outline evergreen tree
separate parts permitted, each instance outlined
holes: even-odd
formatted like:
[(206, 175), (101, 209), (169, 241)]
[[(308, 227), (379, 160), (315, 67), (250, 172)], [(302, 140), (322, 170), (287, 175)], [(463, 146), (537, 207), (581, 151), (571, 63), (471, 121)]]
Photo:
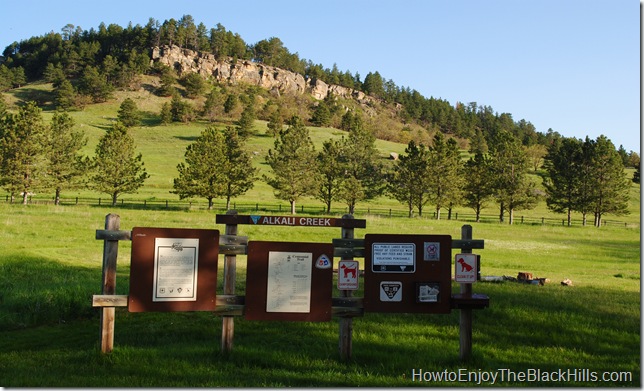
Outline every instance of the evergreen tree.
[(202, 116), (209, 120), (210, 122), (214, 122), (217, 116), (221, 114), (221, 109), (223, 106), (223, 102), (221, 93), (214, 87), (207, 96), (202, 109)]
[(173, 118), (172, 117), (172, 113), (171, 106), (168, 102), (164, 102), (162, 105), (160, 113), (160, 119), (162, 124), (166, 125), (171, 123)]
[(225, 155), (225, 143), (223, 135), (213, 127), (207, 127), (195, 141), (186, 148), (185, 157), (185, 163), (180, 163), (177, 167), (180, 176), (174, 179), (174, 188), (171, 192), (179, 195), (181, 199), (196, 197), (202, 197), (208, 199), (208, 210), (212, 209), (214, 199), (222, 196), (225, 192)]
[(134, 140), (128, 133), (127, 128), (118, 121), (100, 138), (95, 151), (95, 156), (91, 161), (92, 174), (90, 178), (89, 187), (94, 190), (109, 194), (112, 200), (112, 205), (116, 205), (118, 197), (122, 194), (134, 193), (141, 187), (149, 176), (144, 167), (141, 154), (136, 154)]
[(491, 198), (494, 193), (492, 183), (492, 179), (490, 175), (490, 162), (486, 155), (478, 151), (474, 156), (469, 159), (465, 164), (464, 175), (463, 193), (464, 205), (474, 209), (476, 216), (476, 222), (480, 221), (481, 210), (486, 206), (487, 201)]
[(187, 98), (188, 97), (193, 99), (201, 95), (205, 91), (206, 87), (206, 83), (203, 77), (197, 73), (190, 73), (182, 78), (181, 82), (186, 89)]
[(55, 96), (54, 101), (57, 109), (61, 110), (65, 110), (70, 108), (74, 106), (76, 102), (76, 93), (74, 88), (71, 82), (67, 79), (63, 79), (54, 89)]
[(129, 128), (140, 124), (141, 115), (135, 102), (130, 98), (126, 98), (121, 104), (118, 113), (118, 120), (124, 125)]
[(237, 95), (230, 93), (227, 97), (224, 103), (224, 113), (229, 114), (236, 108), (238, 104), (238, 100)]
[(296, 201), (303, 196), (315, 194), (317, 186), (317, 181), (315, 159), (316, 155), (308, 130), (304, 125), (301, 119), (293, 116), (289, 122), (289, 127), (281, 133), (274, 143), (274, 149), (269, 150), (266, 160), (273, 173), (273, 178), (264, 175), (265, 181), (274, 188), (276, 198), (290, 202), (292, 215), (296, 213)]
[(319, 127), (324, 127), (329, 125), (331, 121), (331, 113), (326, 103), (322, 100), (315, 108), (313, 114), (311, 118), (311, 122), (315, 125)]
[(443, 207), (449, 207), (450, 203), (457, 203), (460, 198), (460, 192), (462, 183), (460, 154), (456, 143), (454, 139), (445, 140), (445, 138), (441, 132), (437, 132), (433, 139), (433, 144), (429, 149), (429, 159), (428, 172), (429, 170), (428, 188), (430, 200), (435, 204), (436, 220), (440, 219), (440, 212)]
[(638, 184), (640, 184), (640, 167), (638, 164), (635, 168), (635, 171), (632, 178), (632, 182)]
[(282, 116), (282, 110), (280, 105), (276, 110), (271, 113), (267, 126), (269, 132), (273, 137), (277, 137), (283, 129), (284, 122)]
[(41, 185), (45, 175), (46, 169), (45, 149), (49, 142), (49, 133), (41, 115), (41, 111), (34, 102), (28, 102), (25, 106), (21, 107), (16, 114), (8, 114), (0, 119), (0, 184), (10, 193), (12, 200), (19, 194), (23, 196), (22, 203), (27, 204), (29, 192), (33, 191)]
[(595, 226), (601, 226), (602, 216), (606, 214), (623, 215), (628, 214), (628, 204), (630, 184), (624, 172), (624, 167), (622, 158), (612, 142), (602, 135), (597, 138), (595, 145), (595, 152), (592, 160), (594, 185), (595, 195), (593, 204), (595, 217)]
[(256, 117), (254, 102), (254, 96), (252, 95), (248, 97), (248, 101), (243, 110), (240, 119), (236, 121), (237, 131), (240, 137), (246, 139), (255, 132), (253, 130)]
[(194, 118), (194, 111), (192, 105), (188, 102), (183, 100), (177, 91), (175, 89), (170, 105), (170, 110), (173, 121), (187, 123), (191, 122)]
[(338, 140), (328, 140), (323, 143), (322, 149), (316, 158), (317, 162), (317, 167), (320, 178), (319, 187), (315, 197), (326, 204), (326, 212), (330, 214), (332, 202), (337, 199), (337, 195), (341, 187), (345, 172), (345, 166), (342, 160), (343, 153), (342, 150), (344, 143)]
[(47, 149), (48, 161), (47, 175), (49, 186), (55, 190), (55, 204), (59, 206), (61, 193), (64, 188), (78, 187), (80, 183), (79, 179), (86, 170), (85, 162), (80, 154), (80, 150), (88, 143), (82, 131), (74, 131), (74, 120), (66, 113), (56, 113), (52, 118), (50, 126), (51, 141)]
[(546, 202), (549, 209), (556, 213), (567, 213), (567, 225), (571, 226), (571, 218), (572, 212), (578, 208), (580, 187), (582, 171), (581, 166), (583, 162), (582, 141), (574, 138), (563, 138), (558, 140), (549, 146), (544, 165), (546, 170), (546, 175), (543, 182), (546, 192)]
[(250, 155), (245, 151), (244, 146), (243, 139), (238, 133), (237, 129), (231, 127), (227, 127), (224, 133), (224, 137), (225, 143), (224, 148), (225, 162), (226, 164), (223, 170), (225, 174), (224, 181), (224, 195), (226, 199), (226, 209), (230, 210), (230, 202), (232, 198), (242, 195), (253, 187), (258, 169), (253, 167)]
[(88, 65), (83, 72), (80, 82), (79, 91), (84, 94), (91, 96), (94, 102), (97, 103), (104, 102), (111, 98), (113, 89), (111, 85), (107, 81), (104, 75), (100, 74), (98, 70), (94, 67)]
[(508, 132), (503, 130), (499, 130), (495, 137), (496, 140), (491, 149), (490, 156), (491, 160), (490, 171), (493, 175), (494, 181), (495, 195), (500, 208), (500, 213), (499, 218), (502, 223), (504, 220), (504, 212), (509, 211), (509, 224), (513, 224), (515, 210), (530, 209), (535, 208), (537, 200), (534, 183), (527, 176), (527, 159), (523, 150), (517, 140)]
[(346, 177), (338, 194), (338, 199), (345, 202), (349, 210), (349, 215), (354, 213), (357, 202), (362, 201), (370, 200), (382, 194), (385, 188), (385, 182), (382, 165), (378, 161), (378, 152), (375, 146), (375, 137), (372, 131), (366, 128), (360, 116), (354, 115), (351, 122), (348, 136), (344, 143), (342, 160), (345, 165), (345, 175)]
[(407, 205), (409, 214), (409, 218), (413, 216), (413, 211), (414, 207), (418, 207), (419, 215), (422, 216), (423, 207), (429, 200), (428, 190), (429, 184), (429, 151), (422, 143), (417, 146), (413, 140), (409, 142), (404, 154), (400, 156), (394, 167), (393, 171), (389, 174), (387, 184), (387, 192), (400, 202)]

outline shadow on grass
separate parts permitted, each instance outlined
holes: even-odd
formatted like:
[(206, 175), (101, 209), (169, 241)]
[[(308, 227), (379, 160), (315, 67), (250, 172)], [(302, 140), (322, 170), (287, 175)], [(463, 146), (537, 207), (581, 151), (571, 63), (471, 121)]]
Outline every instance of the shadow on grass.
[[(92, 295), (101, 293), (101, 265), (91, 268), (62, 264), (48, 259), (30, 256), (17, 253), (0, 255), (0, 330), (12, 330), (44, 325), (60, 324), (81, 319), (93, 318), (99, 315), (97, 310), (92, 307)], [(129, 276), (122, 276), (122, 270), (119, 278), (129, 280)]]

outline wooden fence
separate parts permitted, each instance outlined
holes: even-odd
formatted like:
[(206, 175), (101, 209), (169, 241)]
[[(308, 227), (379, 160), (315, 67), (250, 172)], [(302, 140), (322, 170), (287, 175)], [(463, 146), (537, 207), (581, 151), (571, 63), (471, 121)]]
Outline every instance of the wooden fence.
[[(145, 200), (120, 198), (116, 205), (120, 208), (162, 210), (207, 210), (208, 204), (204, 201), (166, 200)], [(244, 213), (262, 212), (275, 213), (290, 213), (290, 205), (278, 202), (272, 203), (268, 202), (236, 201), (231, 203), (231, 209)], [(357, 207), (353, 214), (358, 216), (409, 217), (408, 210), (400, 208), (367, 207)], [(532, 217), (521, 215), (515, 215), (514, 224), (562, 226), (567, 226), (567, 219), (559, 217)], [(60, 205), (75, 205), (98, 206), (113, 207), (110, 198), (74, 197), (72, 198), (61, 198)], [(326, 207), (318, 205), (302, 205), (297, 206), (298, 213), (343, 215), (348, 213), (348, 209), (344, 207), (340, 208), (336, 207), (327, 213)], [(464, 222), (477, 222), (475, 213), (453, 212), (450, 217), (447, 212), (442, 212), (440, 217), (444, 220), (454, 220)], [(602, 226), (610, 226), (628, 228), (640, 228), (639, 223), (602, 219)], [(54, 204), (54, 197), (45, 197), (29, 196), (28, 203), (33, 204)], [(479, 223), (500, 223), (498, 214), (480, 214)], [(228, 209), (223, 201), (214, 202), (213, 212), (224, 212)], [(436, 219), (436, 211), (425, 211), (422, 218)], [(583, 226), (582, 219), (572, 219), (571, 226)], [(589, 215), (586, 226), (593, 227), (593, 216)], [(9, 194), (4, 196), (5, 203), (11, 202)], [(505, 216), (504, 224), (509, 224), (509, 216)], [(22, 201), (16, 199), (14, 203)], [(417, 212), (413, 215), (417, 217)]]

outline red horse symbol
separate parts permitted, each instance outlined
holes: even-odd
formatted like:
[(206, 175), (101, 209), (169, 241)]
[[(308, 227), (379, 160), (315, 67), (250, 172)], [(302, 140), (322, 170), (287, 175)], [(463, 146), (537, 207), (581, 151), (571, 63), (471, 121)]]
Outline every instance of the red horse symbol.
[(466, 271), (468, 272), (472, 270), (473, 268), (473, 267), (465, 262), (463, 258), (459, 258), (457, 262), (461, 265), (461, 272), (465, 272)]
[(347, 278), (350, 273), (355, 280), (356, 277), (356, 271), (357, 273), (356, 267), (350, 268), (343, 264), (341, 267), (342, 270), (343, 268), (344, 278)]

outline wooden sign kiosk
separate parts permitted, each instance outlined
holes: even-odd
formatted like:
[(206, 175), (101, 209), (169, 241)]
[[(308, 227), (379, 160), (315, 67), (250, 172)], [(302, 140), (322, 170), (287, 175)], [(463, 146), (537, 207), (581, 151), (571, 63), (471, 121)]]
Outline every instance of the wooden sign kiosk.
[[(352, 354), (352, 317), (363, 315), (365, 311), (388, 312), (448, 313), (453, 309), (460, 309), (460, 360), (465, 361), (471, 358), (472, 330), (472, 310), (489, 307), (488, 296), (472, 293), (472, 283), (461, 283), (460, 294), (451, 293), (451, 249), (460, 249), (462, 254), (471, 254), (473, 249), (483, 249), (484, 241), (472, 239), (472, 226), (462, 226), (461, 239), (453, 240), (449, 235), (389, 235), (371, 234), (362, 239), (354, 239), (354, 228), (366, 228), (366, 220), (353, 219), (352, 215), (345, 215), (342, 219), (286, 216), (244, 216), (230, 210), (226, 215), (217, 215), (216, 222), (225, 225), (225, 234), (220, 236), (216, 230), (202, 230), (197, 234), (190, 230), (158, 231), (156, 237), (169, 240), (154, 241), (157, 252), (162, 246), (167, 260), (172, 259), (171, 252), (183, 247), (188, 251), (173, 261), (184, 263), (183, 269), (178, 300), (189, 304), (160, 304), (170, 297), (168, 291), (162, 291), (160, 285), (148, 284), (143, 295), (151, 299), (138, 310), (207, 310), (223, 316), (221, 349), (225, 354), (233, 349), (234, 317), (244, 315), (249, 319), (304, 321), (326, 321), (332, 316), (339, 316), (339, 347), (341, 360), (349, 360)], [(141, 293), (131, 286), (130, 295), (115, 295), (118, 240), (132, 240), (133, 232), (120, 230), (120, 216), (111, 214), (106, 217), (105, 230), (97, 230), (95, 239), (104, 240), (102, 294), (93, 296), (93, 306), (101, 308), (101, 352), (107, 353), (113, 350), (114, 324), (114, 307), (124, 307), (131, 303), (149, 300), (138, 298)], [(341, 237), (331, 243), (248, 242), (248, 238), (237, 236), (238, 224), (290, 226), (341, 227)], [(339, 257), (344, 261), (351, 261), (355, 258), (365, 257), (365, 298), (352, 297), (352, 290), (340, 290), (341, 297), (332, 298), (332, 266), (334, 257)], [(245, 296), (235, 295), (237, 254), (249, 254), (248, 278)], [(301, 294), (286, 296), (292, 302), (283, 304), (284, 295), (268, 291), (283, 283), (304, 287)], [(223, 295), (213, 294), (216, 285), (217, 253), (224, 255)], [(204, 275), (205, 295), (194, 299), (184, 289), (192, 283), (201, 284)], [(149, 271), (137, 271), (137, 254), (133, 252), (133, 271), (149, 276)], [(290, 270), (290, 277), (281, 278), (279, 268)], [(199, 237), (198, 251), (193, 239)], [(311, 305), (312, 301), (320, 301), (320, 305)], [(286, 267), (291, 261), (298, 266)], [(135, 229), (134, 234), (147, 232)], [(149, 256), (145, 256), (148, 267), (150, 263)]]

